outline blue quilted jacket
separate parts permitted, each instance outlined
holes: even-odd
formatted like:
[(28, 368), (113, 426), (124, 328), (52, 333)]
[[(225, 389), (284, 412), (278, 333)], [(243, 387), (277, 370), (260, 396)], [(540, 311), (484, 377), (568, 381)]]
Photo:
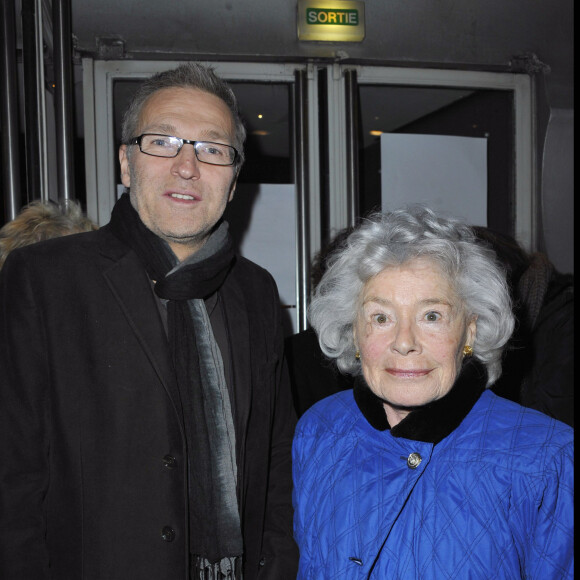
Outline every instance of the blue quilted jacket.
[(573, 577), (573, 430), (566, 425), (472, 385), (459, 390), (457, 383), (448, 395), (427, 408), (412, 412), (391, 431), (381, 404), (360, 378), (353, 391), (345, 391), (317, 403), (300, 419), (294, 441), (294, 471), (295, 537), (300, 549), (299, 579), (312, 580), (335, 579), (482, 579), (560, 579)]

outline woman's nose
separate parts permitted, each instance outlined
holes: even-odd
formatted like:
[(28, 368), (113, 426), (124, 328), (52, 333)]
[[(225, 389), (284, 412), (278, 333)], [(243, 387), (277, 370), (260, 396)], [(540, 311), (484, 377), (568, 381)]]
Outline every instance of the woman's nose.
[(411, 322), (402, 321), (397, 323), (396, 334), (391, 347), (394, 351), (402, 355), (406, 355), (419, 350), (416, 333), (413, 323)]

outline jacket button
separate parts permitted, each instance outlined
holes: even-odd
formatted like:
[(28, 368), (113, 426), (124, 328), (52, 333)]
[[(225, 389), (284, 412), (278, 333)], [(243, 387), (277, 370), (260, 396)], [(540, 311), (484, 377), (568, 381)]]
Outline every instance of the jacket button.
[(169, 526), (164, 526), (161, 532), (161, 537), (164, 541), (168, 542), (172, 542), (175, 538), (175, 531)]
[(408, 456), (407, 460), (407, 464), (409, 468), (414, 469), (418, 467), (422, 460), (422, 458), (419, 453), (412, 453)]
[(259, 562), (259, 566), (262, 567), (266, 564), (266, 559), (263, 557), (262, 557)]
[(177, 463), (176, 459), (172, 456), (168, 454), (163, 457), (163, 465), (168, 469), (173, 469), (176, 467)]

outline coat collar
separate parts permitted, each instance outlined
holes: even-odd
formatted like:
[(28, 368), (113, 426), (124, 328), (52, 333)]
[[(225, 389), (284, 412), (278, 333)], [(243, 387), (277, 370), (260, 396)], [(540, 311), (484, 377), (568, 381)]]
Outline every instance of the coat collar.
[[(392, 436), (433, 443), (438, 443), (456, 429), (485, 390), (487, 375), (485, 368), (482, 364), (472, 358), (464, 363), (460, 374), (450, 392), (443, 397), (429, 404), (410, 412), (402, 421), (391, 430)], [(360, 411), (372, 427), (380, 431), (391, 429), (383, 407), (383, 401), (371, 391), (362, 375), (355, 379), (354, 397)]]

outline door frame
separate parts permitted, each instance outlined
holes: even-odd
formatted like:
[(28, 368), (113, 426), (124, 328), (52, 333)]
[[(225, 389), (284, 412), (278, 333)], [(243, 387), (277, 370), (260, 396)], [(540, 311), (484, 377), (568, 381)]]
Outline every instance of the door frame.
[[(531, 77), (525, 74), (448, 70), (365, 66), (333, 65), (332, 74), (327, 75), (329, 102), (329, 160), (338, 160), (334, 169), (330, 171), (330, 187), (329, 214), (330, 230), (336, 232), (352, 224), (352, 207), (356, 207), (355, 190), (346, 188), (347, 183), (352, 182), (347, 173), (352, 167), (348, 162), (346, 116), (344, 109), (348, 100), (345, 95), (348, 88), (345, 83), (345, 71), (355, 71), (357, 84), (472, 89), (507, 90), (513, 92), (514, 98), (514, 193), (515, 237), (528, 251), (534, 251), (538, 248), (537, 195), (536, 163), (534, 155), (535, 145), (535, 125), (533, 121), (533, 82)], [(349, 110), (349, 117), (353, 118), (357, 112)], [(343, 109), (338, 112), (334, 107)]]

